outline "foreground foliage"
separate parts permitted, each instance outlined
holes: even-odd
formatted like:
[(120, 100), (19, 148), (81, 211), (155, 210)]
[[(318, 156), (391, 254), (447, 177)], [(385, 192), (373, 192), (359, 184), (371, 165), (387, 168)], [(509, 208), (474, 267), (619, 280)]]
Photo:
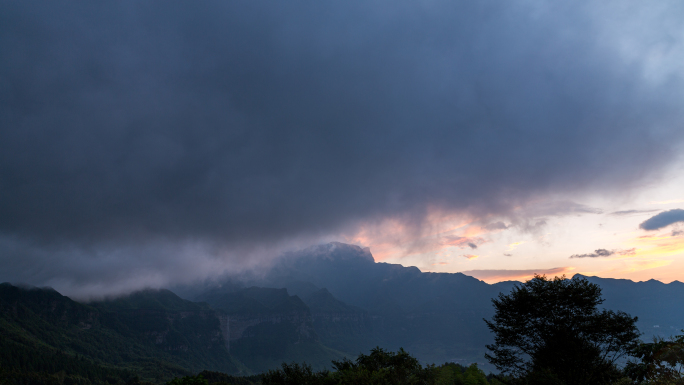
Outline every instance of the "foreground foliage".
[[(498, 385), (502, 383), (495, 378), (488, 378), (481, 369), (479, 369), (475, 363), (467, 367), (452, 363), (445, 363), (445, 364), (435, 368), (436, 378), (435, 385)], [(490, 375), (489, 377), (494, 377)]]
[(199, 373), (197, 377), (202, 377), (202, 379), (206, 380), (209, 385), (254, 385), (261, 384), (262, 375), (235, 376), (222, 373), (218, 372), (206, 371), (206, 370), (200, 373)]
[(491, 351), (485, 357), (501, 371), (517, 379), (519, 383), (538, 384), (607, 384), (614, 383), (624, 376), (615, 363), (635, 350), (638, 345), (638, 331), (635, 325), (637, 318), (624, 313), (596, 309), (603, 301), (600, 287), (583, 279), (568, 279), (559, 276), (551, 280), (543, 276), (535, 276), (535, 278), (515, 287), (508, 296), (501, 294), (494, 300), (495, 314), (491, 321), (484, 320), (495, 336), (495, 344), (486, 346)]
[(281, 370), (272, 370), (263, 376), (263, 384), (270, 385), (319, 384), (404, 384), (409, 385), (430, 384), (434, 383), (434, 374), (432, 365), (424, 369), (417, 360), (401, 348), (397, 353), (388, 352), (381, 348), (377, 347), (372, 349), (369, 355), (360, 354), (354, 362), (346, 359), (339, 361), (333, 361), (332, 365), (336, 370), (332, 372), (326, 371), (315, 372), (306, 364), (300, 365), (296, 363), (289, 365), (284, 363)]
[(282, 369), (270, 371), (264, 375), (262, 382), (265, 385), (318, 385), (347, 384), (372, 385), (379, 384), (418, 385), (479, 385), (500, 384), (495, 380), (489, 382), (483, 372), (474, 364), (467, 368), (456, 364), (450, 363), (437, 367), (430, 365), (423, 367), (417, 360), (402, 349), (395, 353), (376, 347), (367, 355), (361, 354), (353, 361), (347, 359), (340, 361), (333, 361), (334, 371), (314, 371), (307, 364), (282, 364)]
[(661, 338), (657, 338), (651, 343), (642, 343), (634, 349), (634, 355), (641, 361), (629, 362), (625, 368), (625, 372), (638, 384), (659, 385), (667, 385), (684, 384), (684, 335), (680, 335), (667, 340)]

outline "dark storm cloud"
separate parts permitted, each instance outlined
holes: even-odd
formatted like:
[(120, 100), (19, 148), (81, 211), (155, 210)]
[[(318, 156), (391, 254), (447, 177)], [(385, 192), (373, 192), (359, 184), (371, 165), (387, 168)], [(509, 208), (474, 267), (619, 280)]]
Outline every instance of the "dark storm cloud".
[(606, 257), (615, 254), (615, 251), (603, 249), (596, 249), (594, 253), (588, 254), (576, 254), (571, 256), (570, 258), (589, 258)]
[(634, 255), (637, 249), (633, 248), (632, 249), (618, 250), (596, 249), (594, 253), (582, 254), (575, 254), (570, 256), (569, 258), (593, 258), (608, 257), (614, 255), (619, 255), (623, 256)]
[[(225, 2), (123, 1), (106, 3), (2, 2), (0, 10), (0, 234), (31, 247), (73, 247), (97, 260), (101, 243), (143, 244), (171, 239), (226, 244), (260, 244), (307, 236), (329, 235), (356, 223), (385, 217), (420, 222), (431, 208), (475, 215), (501, 215), (547, 194), (569, 194), (587, 191), (617, 192), (671, 160), (682, 133), (681, 77), (675, 73), (659, 84), (643, 74), (649, 69), (637, 60), (628, 60), (611, 43), (609, 25), (629, 25), (616, 15), (591, 5), (515, 1), (433, 2)], [(3, 254), (2, 266), (17, 262)], [(659, 20), (648, 33), (667, 25)], [(69, 261), (67, 254), (59, 254), (61, 264)]]
[(498, 221), (499, 222), (490, 223), (484, 226), (485, 229), (493, 231), (498, 230), (503, 230), (508, 229), (509, 225), (508, 227), (504, 222)]
[(684, 210), (680, 209), (672, 209), (674, 210), (665, 211), (658, 214), (648, 219), (640, 224), (639, 227), (644, 230), (656, 230), (670, 225), (679, 222), (684, 222)]

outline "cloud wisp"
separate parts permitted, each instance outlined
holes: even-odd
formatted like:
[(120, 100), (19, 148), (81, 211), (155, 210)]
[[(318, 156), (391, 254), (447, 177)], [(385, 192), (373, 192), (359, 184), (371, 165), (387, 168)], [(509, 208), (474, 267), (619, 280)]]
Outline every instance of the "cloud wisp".
[(651, 213), (659, 211), (660, 210), (640, 210), (632, 209), (630, 210), (624, 210), (612, 212), (609, 214), (612, 216), (624, 216), (639, 215)]
[[(0, 8), (0, 236), (10, 239), (15, 257), (0, 249), (0, 269), (39, 284), (63, 277), (80, 277), (78, 258), (48, 250), (75, 250), (103, 275), (142, 272), (151, 264), (144, 252), (150, 243), (203, 244), (201, 263), (187, 264), (185, 257), (152, 258), (168, 267), (165, 278), (194, 268), (193, 276), (205, 274), (216, 258), (234, 262), (247, 258), (240, 250), (350, 234), (363, 225), (394, 217), (408, 227), (421, 227), (431, 212), (457, 213), (472, 218), (510, 218), (550, 196), (561, 196), (560, 204), (539, 207), (533, 215), (598, 213), (596, 209), (562, 201), (570, 195), (593, 192), (620, 193), (671, 163), (683, 138), (684, 98), (679, 56), (683, 42), (671, 39), (683, 5), (672, 1), (661, 14), (646, 4), (632, 1), (633, 11), (623, 12), (586, 0), (570, 7), (553, 1), (409, 2), (209, 2), (183, 3), (122, 1), (106, 3), (3, 2)], [(34, 275), (17, 261), (22, 252), (47, 269), (45, 275)], [(658, 63), (648, 62), (654, 41), (669, 42)], [(123, 258), (104, 257), (110, 245), (119, 245)], [(126, 281), (144, 283), (144, 274)]]
[(615, 255), (625, 256), (636, 255), (636, 248), (630, 248), (632, 249), (619, 250), (596, 249), (593, 253), (581, 254), (575, 254), (570, 256), (571, 259), (576, 258), (596, 258), (609, 257)]

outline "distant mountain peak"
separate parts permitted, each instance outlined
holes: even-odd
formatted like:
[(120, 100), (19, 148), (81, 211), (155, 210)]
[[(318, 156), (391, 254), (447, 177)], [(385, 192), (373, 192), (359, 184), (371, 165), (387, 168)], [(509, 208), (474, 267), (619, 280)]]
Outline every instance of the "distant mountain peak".
[(374, 263), (375, 261), (368, 247), (362, 247), (355, 245), (338, 242), (331, 242), (326, 244), (318, 245), (310, 247), (295, 253), (294, 254), (311, 258), (331, 260), (362, 260), (366, 262)]

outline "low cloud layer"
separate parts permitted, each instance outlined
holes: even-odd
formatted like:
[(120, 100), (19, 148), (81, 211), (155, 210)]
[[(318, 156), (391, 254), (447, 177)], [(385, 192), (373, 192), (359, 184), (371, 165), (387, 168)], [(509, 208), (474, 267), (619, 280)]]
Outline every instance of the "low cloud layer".
[[(430, 211), (456, 212), (472, 218), (513, 217), (520, 207), (542, 207), (535, 215), (601, 212), (578, 204), (537, 205), (548, 197), (599, 192), (619, 194), (670, 164), (684, 135), (681, 60), (682, 42), (672, 38), (684, 8), (680, 2), (664, 2), (660, 9), (644, 3), (574, 3), (510, 1), (438, 2), (222, 2), (181, 3), (125, 1), (106, 3), (3, 2), (0, 6), (0, 243), (0, 280), (26, 280), (36, 285), (61, 279), (74, 287), (125, 281), (130, 288), (143, 285), (149, 271), (158, 271), (155, 286), (184, 275), (210, 274), (221, 260), (228, 265), (254, 264), (255, 249), (328, 238), (387, 217), (419, 227)], [(195, 253), (175, 252), (174, 245), (201, 245)]]
[(644, 230), (655, 230), (663, 228), (672, 224), (680, 222), (684, 222), (684, 210), (680, 209), (672, 209), (674, 210), (665, 211), (658, 214), (641, 223), (639, 227)]
[(485, 229), (490, 231), (503, 230), (510, 228), (504, 222), (498, 221), (499, 222), (490, 223), (484, 226)]
[(615, 255), (627, 256), (628, 255), (634, 255), (636, 252), (636, 248), (622, 250), (618, 250), (596, 249), (593, 253), (581, 254), (575, 254), (570, 256), (571, 259), (576, 258), (594, 258), (609, 257)]

